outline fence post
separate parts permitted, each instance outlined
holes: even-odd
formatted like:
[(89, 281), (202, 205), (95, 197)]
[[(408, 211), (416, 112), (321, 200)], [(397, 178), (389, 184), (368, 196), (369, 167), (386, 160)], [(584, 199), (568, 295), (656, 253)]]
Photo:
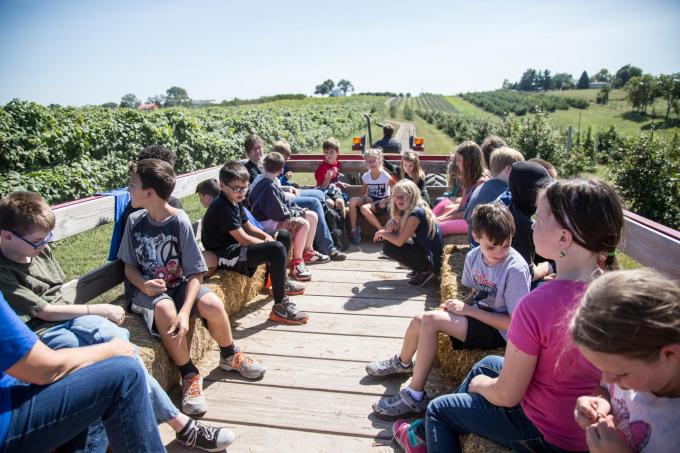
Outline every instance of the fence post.
[(567, 146), (567, 150), (569, 155), (571, 154), (572, 146), (572, 126), (570, 126), (568, 127)]

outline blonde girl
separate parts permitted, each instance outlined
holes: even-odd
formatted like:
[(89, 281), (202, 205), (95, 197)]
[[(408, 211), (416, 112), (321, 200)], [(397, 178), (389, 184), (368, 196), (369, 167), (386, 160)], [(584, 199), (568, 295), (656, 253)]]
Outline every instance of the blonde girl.
[(349, 209), (351, 228), (351, 241), (354, 245), (361, 243), (361, 230), (357, 225), (358, 215), (359, 211), (369, 223), (379, 230), (384, 227), (376, 215), (386, 214), (391, 188), (394, 183), (388, 172), (384, 170), (382, 150), (378, 148), (366, 150), (364, 155), (366, 164), (368, 171), (362, 175), (362, 196), (350, 199)]
[[(434, 215), (427, 204), (420, 198), (420, 191), (414, 182), (404, 179), (396, 184), (392, 192), (390, 207), (391, 218), (388, 222), (385, 229), (379, 229), (374, 236), (375, 241), (384, 240), (383, 249), (384, 254), (411, 269), (409, 285), (420, 287), (425, 284), (439, 274), (443, 245), (442, 233)], [(409, 239), (413, 239), (412, 243), (408, 243)]]
[(439, 220), (444, 235), (461, 234), (467, 234), (468, 226), (465, 220), (465, 211), (471, 196), (475, 189), (489, 178), (488, 172), (485, 167), (481, 150), (477, 144), (471, 141), (467, 141), (459, 145), (450, 161), (455, 167), (459, 176), (462, 189), (460, 203), (456, 204), (448, 198), (438, 203), (432, 210)]
[(680, 410), (680, 289), (678, 282), (651, 270), (641, 269), (608, 273), (597, 279), (590, 285), (572, 322), (572, 334), (575, 344), (586, 359), (602, 372), (603, 387), (578, 399), (574, 413), (577, 423), (584, 429), (589, 450), (594, 453), (610, 451), (656, 453), (677, 452), (680, 445), (680, 431), (676, 428)]
[(540, 286), (523, 297), (514, 311), (508, 333), (505, 357), (489, 356), (475, 364), (456, 394), (440, 396), (429, 403), (425, 423), (427, 447), (429, 453), (461, 451), (459, 435), (474, 433), (509, 448), (536, 451), (584, 451), (588, 448), (585, 434), (574, 419), (573, 412), (577, 397), (589, 394), (599, 387), (601, 373), (585, 359), (574, 345), (569, 334), (569, 315), (577, 308), (589, 282), (602, 272), (597, 262), (603, 254), (607, 256), (603, 266), (608, 270), (617, 267), (615, 251), (620, 241), (624, 221), (621, 201), (615, 191), (607, 184), (593, 180), (578, 179), (552, 181), (539, 193), (533, 235), (537, 254), (556, 262), (556, 278)]

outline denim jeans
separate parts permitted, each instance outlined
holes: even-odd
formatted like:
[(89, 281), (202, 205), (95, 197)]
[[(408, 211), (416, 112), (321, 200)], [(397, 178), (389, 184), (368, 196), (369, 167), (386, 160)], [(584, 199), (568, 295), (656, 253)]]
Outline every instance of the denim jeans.
[[(96, 315), (84, 315), (51, 327), (41, 336), (41, 340), (52, 349), (72, 348), (107, 342), (114, 338), (121, 338), (129, 342), (129, 333), (127, 329), (118, 326), (104, 317)], [(148, 393), (152, 404), (152, 408), (158, 423), (164, 423), (180, 414), (179, 411), (174, 405), (167, 394), (154, 377), (145, 372)], [(141, 359), (135, 355), (144, 370), (145, 369)]]
[[(0, 451), (5, 452), (19, 451), (36, 452), (49, 451), (68, 442), (70, 451), (95, 452), (105, 452), (109, 443), (114, 452), (162, 452), (164, 449), (147, 395), (143, 368), (134, 359), (127, 357), (115, 357), (81, 369), (50, 385), (44, 386), (29, 384), (20, 384), (12, 388), (12, 406), (11, 421), (5, 442)], [(102, 425), (106, 430), (88, 430), (89, 425)], [(83, 438), (76, 442), (79, 436)]]
[(528, 419), (519, 405), (511, 408), (506, 408), (493, 405), (480, 395), (468, 392), (469, 383), (475, 376), (482, 374), (492, 377), (498, 377), (503, 364), (503, 358), (498, 356), (488, 356), (475, 364), (464, 381), (454, 394), (443, 395), (433, 400), (428, 406), (425, 421), (428, 453), (445, 452), (461, 452), (459, 436), (463, 434), (474, 433), (506, 447), (516, 449), (516, 451), (526, 451), (526, 445), (542, 441), (542, 436), (532, 422)]
[(292, 198), (292, 202), (300, 207), (308, 209), (316, 213), (318, 217), (318, 221), (316, 229), (315, 244), (319, 252), (324, 254), (328, 254), (335, 250), (336, 248), (333, 242), (330, 231), (326, 223), (322, 203), (325, 196), (320, 190), (314, 189), (308, 189), (301, 192), (318, 192), (322, 198), (322, 202), (315, 196), (301, 196)]

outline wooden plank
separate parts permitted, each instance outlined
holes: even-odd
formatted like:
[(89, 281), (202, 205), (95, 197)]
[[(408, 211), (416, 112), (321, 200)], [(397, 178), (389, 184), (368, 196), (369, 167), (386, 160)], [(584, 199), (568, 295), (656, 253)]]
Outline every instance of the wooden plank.
[(439, 299), (433, 298), (427, 301), (421, 300), (408, 300), (396, 302), (390, 299), (363, 298), (355, 297), (348, 299), (344, 297), (330, 296), (318, 296), (305, 294), (300, 296), (293, 297), (292, 300), (301, 308), (311, 315), (315, 313), (342, 313), (354, 315), (389, 317), (402, 317), (410, 319), (417, 314), (423, 311), (437, 308), (440, 302)]
[(645, 225), (630, 218), (626, 217), (625, 221), (624, 236), (620, 247), (625, 254), (641, 264), (655, 269), (675, 279), (680, 279), (680, 241), (674, 237), (660, 233), (649, 226)]
[(177, 177), (175, 187), (172, 193), (173, 196), (177, 198), (182, 198), (194, 194), (198, 183), (211, 178), (218, 178), (221, 166), (217, 166), (183, 175)]
[(389, 281), (379, 280), (373, 281), (352, 283), (316, 282), (314, 280), (305, 283), (305, 294), (320, 296), (331, 295), (349, 298), (376, 298), (393, 300), (395, 304), (407, 300), (423, 300), (435, 298), (439, 299), (439, 288), (431, 284), (421, 288), (412, 288), (394, 281)]
[(62, 205), (61, 207), (57, 206), (53, 208), (56, 221), (54, 231), (54, 239), (55, 241), (92, 229), (96, 227), (113, 221), (114, 213), (114, 197), (110, 196), (98, 197), (86, 201)]
[(347, 260), (343, 261), (332, 261), (319, 265), (312, 265), (308, 267), (313, 273), (318, 270), (340, 272), (338, 273), (349, 272), (357, 273), (364, 272), (362, 269), (369, 269), (374, 272), (382, 272), (401, 275), (404, 275), (409, 272), (409, 269), (401, 267), (396, 261), (385, 259), (378, 259), (362, 260), (351, 258), (353, 254), (349, 254)]
[(203, 419), (229, 423), (238, 423), (288, 429), (362, 437), (388, 439), (392, 438), (391, 428), (392, 422), (379, 419), (372, 412), (371, 406), (376, 400), (375, 395), (360, 395), (341, 392), (325, 392), (292, 388), (276, 388), (238, 383), (213, 381), (204, 383), (205, 394), (208, 405), (208, 410)]
[[(270, 453), (276, 451), (322, 453), (352, 452), (391, 453), (395, 451), (390, 440), (386, 439), (377, 439), (301, 431), (289, 428), (285, 429), (274, 428), (266, 426), (205, 421), (211, 425), (226, 427), (234, 431), (236, 438), (235, 442), (228, 448), (229, 453)], [(175, 441), (175, 432), (165, 423), (159, 426), (161, 437), (168, 453), (196, 453), (197, 450), (184, 447)]]
[[(305, 333), (314, 333), (348, 335), (393, 338), (401, 339), (411, 319), (400, 317), (385, 317), (330, 313), (315, 313), (310, 319), (304, 330)], [(269, 304), (262, 309), (250, 313), (234, 322), (236, 328), (244, 332), (248, 330), (258, 331), (264, 328), (273, 331), (289, 331), (300, 332), (300, 327), (269, 321), (267, 317), (270, 311)], [(307, 310), (307, 305), (315, 305), (312, 301), (305, 305), (300, 301), (297, 306), (302, 310)]]
[(360, 271), (349, 269), (342, 270), (334, 269), (324, 269), (325, 265), (318, 265), (311, 269), (313, 277), (313, 282), (346, 283), (353, 283), (363, 281), (368, 284), (377, 281), (389, 282), (390, 285), (401, 286), (411, 289), (408, 285), (408, 280), (406, 277), (406, 271), (396, 272), (396, 269), (386, 270), (373, 269), (372, 265), (370, 270), (364, 270)]
[(95, 298), (119, 284), (123, 283), (124, 275), (124, 266), (122, 261), (117, 260), (106, 264), (78, 278), (65, 283), (61, 289), (64, 299), (76, 304), (84, 304)]
[(248, 353), (257, 358), (259, 353), (272, 354), (294, 358), (298, 357), (315, 358), (369, 362), (378, 358), (385, 358), (393, 355), (401, 349), (402, 340), (397, 338), (380, 338), (379, 341), (371, 337), (349, 337), (341, 335), (330, 335), (314, 333), (306, 333), (307, 326), (297, 326), (300, 331), (275, 331), (266, 329), (262, 330), (249, 329), (245, 330), (235, 329), (233, 335), (240, 347)]

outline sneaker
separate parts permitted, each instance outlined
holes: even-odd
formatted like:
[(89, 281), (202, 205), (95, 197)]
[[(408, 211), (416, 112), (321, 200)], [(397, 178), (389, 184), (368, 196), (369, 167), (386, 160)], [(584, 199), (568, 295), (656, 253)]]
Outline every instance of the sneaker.
[(315, 250), (305, 250), (303, 253), (304, 264), (319, 264), (326, 263), (330, 261), (330, 257), (319, 252)]
[(399, 419), (393, 424), (392, 428), (394, 439), (401, 448), (407, 453), (427, 453), (426, 441), (418, 431), (422, 430), (423, 419), (416, 420), (409, 424), (409, 422), (403, 419)]
[(352, 244), (357, 245), (361, 243), (361, 230), (359, 226), (356, 226), (352, 231), (350, 236), (350, 240)]
[(310, 281), (312, 277), (311, 273), (303, 262), (299, 262), (298, 264), (291, 265), (291, 269), (289, 275), (294, 279), (300, 281)]
[(207, 403), (203, 391), (203, 378), (199, 374), (195, 374), (190, 377), (182, 380), (182, 397), (181, 408), (182, 412), (188, 415), (204, 414), (207, 410)]
[(389, 397), (384, 397), (372, 406), (374, 412), (380, 417), (386, 419), (394, 419), (402, 417), (419, 417), (423, 416), (430, 400), (426, 394), (423, 395), (422, 401), (416, 401), (411, 395), (406, 388), (402, 388), (397, 395)]
[(428, 271), (426, 272), (422, 272), (418, 273), (409, 280), (407, 284), (412, 287), (422, 287), (435, 277), (433, 272)]
[(262, 378), (266, 370), (259, 362), (239, 351), (234, 354), (233, 356), (220, 359), (219, 366), (222, 369), (228, 371), (236, 371), (244, 377), (248, 379), (257, 379)]
[(269, 318), (271, 321), (294, 325), (305, 324), (308, 322), (309, 317), (306, 313), (299, 311), (294, 303), (290, 302), (284, 302), (279, 304), (274, 304), (270, 313)]
[(415, 277), (418, 273), (418, 272), (414, 270), (410, 270), (406, 275), (406, 278), (411, 279)]
[(233, 432), (229, 429), (210, 426), (194, 420), (190, 420), (188, 426), (184, 428), (181, 432), (176, 433), (176, 440), (181, 444), (190, 448), (196, 448), (211, 452), (221, 451), (233, 443), (235, 436)]
[[(284, 290), (285, 290), (285, 295), (290, 296), (300, 295), (304, 294), (305, 288), (302, 284), (291, 280), (287, 278), (286, 279)], [(266, 287), (270, 296), (273, 296), (273, 289), (270, 280), (268, 279)]]
[(389, 359), (370, 363), (365, 367), (367, 374), (378, 377), (399, 374), (409, 374), (413, 372), (414, 366), (413, 361), (407, 368), (402, 365), (398, 354)]
[(329, 255), (330, 259), (333, 261), (343, 261), (347, 258), (346, 254), (336, 249), (334, 249)]

